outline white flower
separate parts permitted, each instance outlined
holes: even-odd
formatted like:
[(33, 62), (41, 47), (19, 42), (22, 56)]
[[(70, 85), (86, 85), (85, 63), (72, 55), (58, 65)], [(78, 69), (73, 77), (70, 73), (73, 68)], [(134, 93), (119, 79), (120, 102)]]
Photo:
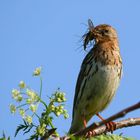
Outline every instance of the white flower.
[(12, 99), (13, 97), (16, 101), (20, 93), (20, 91), (16, 89), (13, 89), (12, 92)]
[(65, 113), (67, 114), (64, 114), (64, 117), (65, 119), (69, 118), (69, 114)]
[(11, 104), (10, 107), (10, 109), (11, 113), (15, 113), (16, 111), (16, 106)]
[(36, 92), (32, 91), (34, 90), (27, 89), (27, 91), (26, 92), (29, 97), (29, 99), (32, 101), (30, 102), (35, 102), (39, 100), (39, 97)]
[(36, 112), (37, 108), (37, 105), (32, 104), (30, 105), (30, 109), (32, 112)]
[(25, 110), (21, 108), (19, 109), (19, 113), (24, 119), (25, 114)]
[(25, 118), (26, 122), (28, 122), (30, 125), (32, 122), (32, 117), (27, 115)]
[(22, 90), (24, 87), (25, 89), (26, 85), (24, 81), (20, 81), (19, 86)]
[(35, 69), (33, 73), (33, 76), (39, 76), (41, 72), (42, 68), (43, 67), (39, 67)]
[(16, 99), (16, 101), (21, 102), (23, 98), (22, 95), (18, 95)]
[(28, 98), (26, 101), (27, 104), (32, 104), (33, 103), (32, 99)]
[(58, 111), (54, 114), (56, 114), (56, 116), (60, 116), (61, 112)]
[(54, 105), (50, 105), (50, 108), (53, 112), (55, 110), (55, 106)]

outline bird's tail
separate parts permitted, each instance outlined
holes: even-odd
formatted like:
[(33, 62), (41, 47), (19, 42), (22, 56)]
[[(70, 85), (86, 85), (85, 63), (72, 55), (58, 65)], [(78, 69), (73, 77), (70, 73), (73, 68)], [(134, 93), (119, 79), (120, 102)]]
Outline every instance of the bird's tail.
[(83, 124), (82, 120), (78, 120), (74, 121), (74, 119), (71, 124), (71, 126), (68, 133), (71, 134), (75, 133), (79, 131), (84, 128), (84, 124)]

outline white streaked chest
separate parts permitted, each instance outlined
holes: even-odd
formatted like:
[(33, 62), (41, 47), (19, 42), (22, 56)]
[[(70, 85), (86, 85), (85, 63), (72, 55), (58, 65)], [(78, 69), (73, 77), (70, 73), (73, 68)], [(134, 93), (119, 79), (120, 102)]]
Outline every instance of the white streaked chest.
[[(89, 110), (92, 110), (93, 113), (96, 113), (102, 111), (112, 99), (118, 87), (120, 81), (121, 65), (117, 66), (115, 65), (101, 65), (101, 63), (95, 63), (93, 60), (92, 65), (92, 67), (88, 66), (87, 66), (86, 70), (88, 73), (83, 80), (81, 86), (84, 86), (84, 88), (81, 88), (78, 97), (82, 105), (79, 104), (79, 107), (83, 110), (84, 114), (89, 113), (88, 109)], [(89, 69), (90, 67), (90, 71)]]

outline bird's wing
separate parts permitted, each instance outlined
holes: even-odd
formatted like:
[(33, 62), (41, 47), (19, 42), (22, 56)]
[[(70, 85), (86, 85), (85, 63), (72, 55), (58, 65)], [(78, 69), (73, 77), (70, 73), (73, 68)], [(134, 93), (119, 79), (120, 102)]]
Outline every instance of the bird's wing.
[[(83, 61), (82, 65), (81, 66), (80, 73), (79, 73), (76, 85), (75, 94), (73, 105), (73, 118), (74, 116), (74, 109), (77, 102), (79, 92), (81, 88), (82, 83), (85, 77), (88, 73), (90, 69), (92, 66), (90, 63), (92, 60), (94, 56), (93, 55), (93, 49), (95, 48), (92, 48), (89, 53), (88, 53)], [(87, 66), (88, 64), (89, 66), (90, 67)]]

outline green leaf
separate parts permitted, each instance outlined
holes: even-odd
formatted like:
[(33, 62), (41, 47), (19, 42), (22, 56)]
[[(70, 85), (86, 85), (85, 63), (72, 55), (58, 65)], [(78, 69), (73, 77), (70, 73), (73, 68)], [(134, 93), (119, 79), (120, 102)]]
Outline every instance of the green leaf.
[(40, 137), (36, 134), (32, 135), (31, 135), (29, 139), (26, 140), (38, 140), (39, 138)]
[(4, 137), (0, 138), (0, 140), (6, 140), (10, 140), (10, 137), (8, 137), (8, 139), (6, 137), (5, 133), (3, 131), (3, 136)]
[(24, 120), (23, 119), (24, 124), (20, 124), (17, 128), (15, 134), (15, 138), (19, 132), (19, 131), (23, 130), (24, 132), (24, 134), (30, 132), (30, 131), (33, 127), (33, 124), (29, 124)]

